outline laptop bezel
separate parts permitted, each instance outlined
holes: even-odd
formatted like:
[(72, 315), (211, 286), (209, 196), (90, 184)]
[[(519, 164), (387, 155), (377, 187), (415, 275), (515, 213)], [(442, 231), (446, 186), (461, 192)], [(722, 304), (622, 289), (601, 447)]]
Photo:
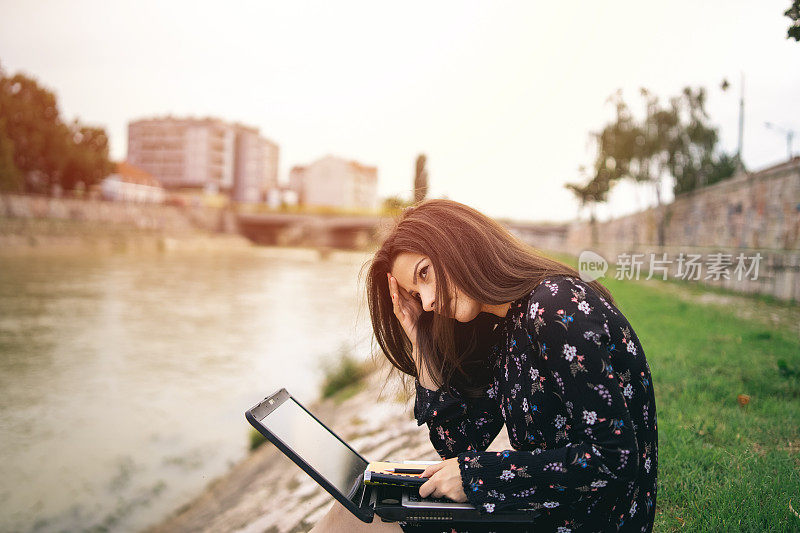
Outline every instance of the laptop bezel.
[[(272, 412), (287, 401), (293, 401), (326, 430), (368, 465), (369, 462), (329, 428), (285, 389), (282, 388), (273, 394), (264, 398), (261, 402), (246, 411), (245, 416), (250, 424), (319, 484), (330, 494), (357, 517), (364, 522), (371, 523), (374, 517), (374, 510), (370, 507), (360, 507), (320, 474), (287, 444), (269, 430), (261, 422)], [(362, 474), (355, 477), (351, 491), (351, 497), (359, 495), (358, 485), (361, 484)]]

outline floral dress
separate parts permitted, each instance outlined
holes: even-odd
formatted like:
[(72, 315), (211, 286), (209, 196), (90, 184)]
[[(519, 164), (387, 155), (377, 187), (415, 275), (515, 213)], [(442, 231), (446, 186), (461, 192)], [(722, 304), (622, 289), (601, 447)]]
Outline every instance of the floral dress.
[[(482, 398), (466, 398), (455, 392), (433, 391), (416, 384), (415, 416), (419, 424), (427, 423), (434, 447), (443, 459), (457, 457), (465, 495), (483, 514), (517, 510), (537, 510), (540, 514), (529, 526), (534, 532), (621, 531), (651, 531), (655, 514), (657, 459), (657, 429), (654, 391), (644, 351), (630, 323), (617, 308), (579, 278), (565, 275), (548, 276), (527, 295), (513, 302), (506, 316), (493, 327), (496, 338), (489, 355), (494, 378)], [(513, 449), (499, 452), (484, 451), (505, 424)], [(478, 526), (455, 524), (444, 531), (478, 531)], [(429, 526), (400, 523), (405, 531), (434, 530)], [(486, 524), (480, 531), (506, 531), (510, 529)]]

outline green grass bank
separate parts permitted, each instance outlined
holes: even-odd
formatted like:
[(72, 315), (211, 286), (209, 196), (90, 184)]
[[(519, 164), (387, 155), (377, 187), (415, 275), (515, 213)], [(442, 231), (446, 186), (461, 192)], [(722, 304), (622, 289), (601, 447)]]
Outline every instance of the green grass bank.
[(659, 480), (656, 531), (800, 531), (800, 519), (794, 511), (800, 511), (800, 340), (789, 329), (740, 318), (734, 308), (690, 303), (660, 286), (638, 282), (602, 278), (640, 338), (650, 365), (655, 388), (659, 429)]

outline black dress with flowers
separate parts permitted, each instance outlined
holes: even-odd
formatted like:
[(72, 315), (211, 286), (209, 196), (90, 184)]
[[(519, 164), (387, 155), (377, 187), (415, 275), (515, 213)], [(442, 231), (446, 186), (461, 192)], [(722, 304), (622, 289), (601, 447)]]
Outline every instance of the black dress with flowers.
[[(507, 314), (493, 329), (497, 337), (490, 354), (494, 377), (483, 398), (465, 398), (457, 392), (432, 391), (417, 384), (415, 416), (419, 424), (427, 423), (434, 447), (443, 459), (458, 457), (464, 491), (469, 501), (483, 513), (517, 510), (538, 510), (540, 514), (531, 525), (531, 531), (575, 532), (580, 531), (651, 531), (656, 502), (657, 430), (654, 391), (644, 351), (632, 327), (619, 310), (579, 278), (559, 275), (547, 277), (532, 292), (513, 302)], [(505, 423), (513, 449), (500, 452), (485, 451)], [(414, 524), (401, 524), (404, 530), (414, 530)], [(478, 529), (459, 527), (458, 531)]]

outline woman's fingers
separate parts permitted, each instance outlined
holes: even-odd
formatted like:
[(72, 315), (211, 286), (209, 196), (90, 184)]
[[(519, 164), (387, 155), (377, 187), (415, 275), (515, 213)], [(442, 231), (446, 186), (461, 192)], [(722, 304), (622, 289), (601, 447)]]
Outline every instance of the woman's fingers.
[(424, 477), (427, 473), (432, 472), (429, 478), (424, 484), (420, 486), (419, 492), (420, 496), (425, 497), (431, 496), (438, 497), (445, 496), (455, 501), (462, 502), (467, 501), (466, 495), (463, 490), (460, 470), (457, 458), (451, 458), (426, 468), (422, 475)]
[(390, 295), (393, 305), (393, 309), (396, 315), (398, 314), (400, 304), (398, 294), (396, 282), (392, 276), (387, 273), (388, 283)]
[(429, 477), (431, 476), (445, 466), (446, 463), (443, 461), (438, 463), (427, 466), (421, 475), (421, 477)]
[(393, 301), (396, 301), (405, 310), (410, 312), (413, 311), (413, 315), (415, 316), (421, 313), (422, 309), (421, 303), (416, 298), (412, 297), (408, 291), (397, 284), (397, 280), (388, 272), (389, 286), (390, 294), (393, 295)]
[(399, 286), (396, 279), (389, 273), (387, 273), (388, 285), (394, 313), (406, 334), (413, 344), (416, 335), (415, 332), (418, 318), (421, 312), (421, 306), (415, 307), (416, 300), (412, 298), (409, 293)]
[(399, 287), (395, 278), (388, 273), (389, 279), (389, 287), (395, 312), (398, 318), (402, 318), (402, 313), (406, 315), (408, 311), (407, 306), (407, 300), (405, 296), (405, 290)]
[(410, 293), (403, 288), (398, 286), (399, 292), (407, 306), (411, 309), (415, 311), (415, 315), (421, 313), (422, 307), (420, 301), (410, 295)]
[(438, 484), (437, 485), (437, 480), (433, 478), (429, 478), (427, 481), (420, 486), (418, 492), (421, 497), (424, 498), (428, 497), (434, 493), (437, 488)]
[(422, 498), (425, 498), (429, 496), (434, 493), (437, 488), (436, 480), (430, 479), (422, 484), (419, 489), (419, 493)]
[(415, 298), (410, 295), (410, 293), (403, 288), (398, 286), (395, 279), (396, 294), (398, 294), (401, 307), (407, 316), (415, 322), (421, 313), (422, 309), (420, 302)]

